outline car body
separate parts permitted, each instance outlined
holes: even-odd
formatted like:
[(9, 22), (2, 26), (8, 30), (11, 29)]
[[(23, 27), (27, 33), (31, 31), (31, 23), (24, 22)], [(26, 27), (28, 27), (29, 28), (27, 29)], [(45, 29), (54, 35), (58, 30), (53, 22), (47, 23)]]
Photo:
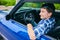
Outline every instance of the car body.
[[(0, 33), (1, 33), (1, 35), (3, 35), (5, 39), (6, 38), (7, 40), (26, 40), (25, 38), (22, 37), (20, 37), (20, 35), (19, 35), (21, 31), (24, 31), (24, 33), (28, 34), (27, 31), (24, 30), (27, 30), (27, 28), (26, 28), (26, 20), (25, 19), (26, 14), (29, 14), (31, 12), (32, 13), (32, 12), (35, 13), (36, 12), (37, 14), (36, 13), (34, 17), (36, 16), (37, 17), (37, 21), (36, 18), (34, 18), (37, 23), (41, 20), (39, 19), (39, 15), (38, 15), (40, 11), (40, 9), (38, 8), (35, 9), (35, 8), (31, 8), (31, 9), (29, 9), (27, 8), (27, 9), (18, 10), (19, 8), (21, 8), (25, 2), (49, 2), (49, 3), (60, 3), (60, 0), (20, 0), (16, 6), (11, 11), (8, 15), (5, 15), (4, 17), (0, 19)], [(56, 40), (60, 38), (60, 36), (57, 36), (58, 35), (60, 34), (60, 27), (59, 28), (60, 24), (58, 24), (58, 27), (54, 29), (54, 31), (51, 34), (48, 33), (48, 34), (41, 36), (41, 39), (40, 40)], [(59, 11), (56, 11), (56, 14), (54, 14), (56, 18), (56, 19), (60, 20), (59, 16), (60, 17), (60, 10)], [(56, 34), (53, 35), (53, 33), (56, 33)], [(22, 26), (24, 29), (22, 29)], [(17, 12), (17, 10), (19, 11)], [(59, 33), (59, 34), (57, 34), (57, 33)], [(29, 40), (29, 38), (27, 40)], [(31, 14), (34, 15), (34, 14)], [(57, 31), (58, 31), (58, 32)], [(57, 33), (56, 33), (57, 32)], [(53, 35), (53, 36), (52, 36)], [(55, 36), (56, 35), (56, 36)]]

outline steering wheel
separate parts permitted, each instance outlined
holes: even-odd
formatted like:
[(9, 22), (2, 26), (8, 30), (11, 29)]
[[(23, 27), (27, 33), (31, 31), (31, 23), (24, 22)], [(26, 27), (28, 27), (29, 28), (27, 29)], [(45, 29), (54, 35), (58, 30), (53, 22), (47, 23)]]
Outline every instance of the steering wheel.
[(34, 13), (31, 11), (30, 11), (24, 14), (24, 20), (26, 24), (28, 23), (32, 23), (35, 19)]

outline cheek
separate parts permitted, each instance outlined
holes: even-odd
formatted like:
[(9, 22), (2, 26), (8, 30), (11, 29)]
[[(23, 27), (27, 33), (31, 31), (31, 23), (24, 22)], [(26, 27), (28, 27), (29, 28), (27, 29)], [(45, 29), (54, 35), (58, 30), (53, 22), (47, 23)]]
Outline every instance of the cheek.
[(48, 14), (44, 13), (43, 15), (44, 17), (48, 17)]
[(48, 15), (45, 14), (42, 16), (46, 17)]
[(46, 12), (41, 12), (40, 15), (42, 17), (47, 17), (48, 16)]

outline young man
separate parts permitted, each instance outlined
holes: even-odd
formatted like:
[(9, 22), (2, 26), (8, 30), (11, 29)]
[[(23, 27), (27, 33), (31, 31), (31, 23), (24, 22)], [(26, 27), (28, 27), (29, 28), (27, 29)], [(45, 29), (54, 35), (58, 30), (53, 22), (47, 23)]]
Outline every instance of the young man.
[(42, 35), (47, 34), (47, 33), (50, 29), (54, 27), (55, 22), (55, 18), (53, 16), (54, 11), (55, 13), (55, 8), (53, 4), (51, 3), (46, 3), (42, 5), (40, 12), (40, 14), (39, 14), (41, 19), (43, 19), (38, 23), (37, 27), (33, 28), (32, 24), (29, 23), (28, 25), (27, 23), (28, 33), (31, 40), (35, 40), (37, 37), (37, 39)]

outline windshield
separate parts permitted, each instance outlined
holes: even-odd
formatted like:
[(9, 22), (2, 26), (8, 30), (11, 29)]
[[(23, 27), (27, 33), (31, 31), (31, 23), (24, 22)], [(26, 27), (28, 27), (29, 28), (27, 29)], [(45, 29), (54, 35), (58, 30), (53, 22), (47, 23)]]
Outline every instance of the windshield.
[(41, 7), (42, 3), (38, 3), (34, 2), (36, 3), (32, 2), (28, 2), (24, 3), (24, 4), (20, 9), (20, 10), (27, 9), (39, 9)]
[[(37, 2), (25, 2), (24, 4), (20, 9), (20, 10), (27, 9), (35, 9), (33, 8), (38, 9), (39, 9), (43, 3)], [(60, 5), (59, 7), (60, 4), (54, 3), (54, 4), (56, 10), (60, 10)]]

